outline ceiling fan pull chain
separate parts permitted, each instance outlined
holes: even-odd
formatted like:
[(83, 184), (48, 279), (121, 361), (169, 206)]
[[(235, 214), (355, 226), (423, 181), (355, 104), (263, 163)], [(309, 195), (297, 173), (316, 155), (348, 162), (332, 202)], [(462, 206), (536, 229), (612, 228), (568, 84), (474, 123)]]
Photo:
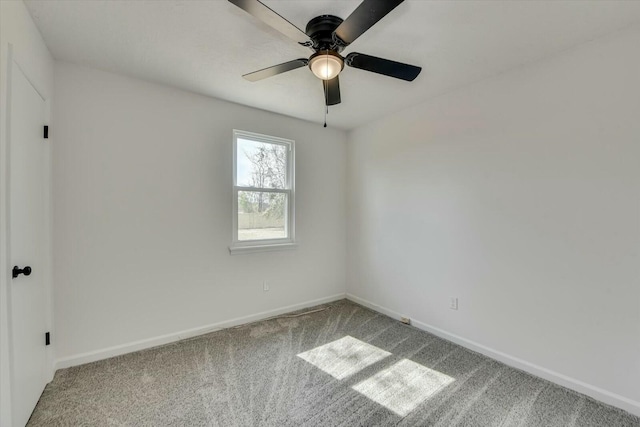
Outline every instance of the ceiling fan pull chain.
[[(325, 94), (325, 100), (328, 99), (328, 81), (324, 80), (323, 82), (323, 86)], [(324, 115), (324, 126), (322, 127), (326, 128), (327, 126), (326, 119), (328, 112), (328, 105), (325, 104)], [(328, 59), (327, 61), (327, 67), (328, 65)]]
[(324, 122), (324, 126), (322, 127), (326, 128), (327, 127), (327, 123), (326, 119), (328, 111), (328, 106), (325, 106)]
[[(327, 126), (327, 122), (326, 120), (328, 112), (328, 105), (325, 105), (324, 114), (324, 126), (322, 127), (326, 128)], [(329, 86), (325, 84), (325, 98), (326, 100), (327, 92), (327, 86)]]

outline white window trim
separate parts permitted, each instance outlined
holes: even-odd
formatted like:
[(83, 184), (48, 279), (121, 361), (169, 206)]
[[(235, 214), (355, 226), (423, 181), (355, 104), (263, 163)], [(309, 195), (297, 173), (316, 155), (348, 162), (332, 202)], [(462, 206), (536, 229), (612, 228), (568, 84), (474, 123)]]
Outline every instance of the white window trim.
[[(295, 142), (292, 140), (233, 129), (233, 176), (232, 181), (233, 185), (232, 198), (232, 243), (229, 249), (230, 254), (250, 253), (290, 249), (296, 248), (295, 238)], [(242, 190), (283, 193), (288, 195), (287, 218), (285, 225), (289, 237), (281, 239), (247, 240), (238, 241), (238, 192)], [(278, 189), (247, 187), (241, 187), (237, 185), (237, 142), (238, 138), (273, 144), (279, 144), (288, 147), (287, 172), (287, 189)]]

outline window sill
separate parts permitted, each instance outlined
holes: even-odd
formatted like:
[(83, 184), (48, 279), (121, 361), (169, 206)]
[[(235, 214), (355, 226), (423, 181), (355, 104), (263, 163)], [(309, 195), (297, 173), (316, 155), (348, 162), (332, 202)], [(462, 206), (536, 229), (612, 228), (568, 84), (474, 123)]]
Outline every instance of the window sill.
[(249, 246), (233, 246), (229, 247), (229, 251), (231, 255), (236, 255), (253, 253), (264, 252), (278, 251), (285, 250), (289, 250), (297, 248), (297, 243), (280, 243), (278, 244), (261, 245)]

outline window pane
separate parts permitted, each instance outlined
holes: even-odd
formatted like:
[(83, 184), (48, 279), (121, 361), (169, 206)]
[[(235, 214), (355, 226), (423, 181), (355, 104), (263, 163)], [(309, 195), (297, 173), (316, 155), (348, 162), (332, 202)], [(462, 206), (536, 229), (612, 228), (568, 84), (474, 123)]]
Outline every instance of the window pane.
[(238, 241), (251, 240), (280, 239), (287, 238), (287, 213), (288, 195), (283, 193), (276, 193), (252, 191), (238, 191)]
[(287, 147), (284, 145), (259, 142), (238, 138), (237, 143), (237, 185), (242, 187), (275, 188), (282, 189), (286, 188), (287, 182), (286, 178), (287, 170)]

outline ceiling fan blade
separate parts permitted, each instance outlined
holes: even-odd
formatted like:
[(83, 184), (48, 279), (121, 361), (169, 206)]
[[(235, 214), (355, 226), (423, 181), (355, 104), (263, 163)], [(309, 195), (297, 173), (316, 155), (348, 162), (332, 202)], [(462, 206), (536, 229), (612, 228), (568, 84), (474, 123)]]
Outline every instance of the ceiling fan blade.
[(250, 81), (254, 82), (283, 73), (289, 71), (306, 66), (308, 63), (307, 59), (302, 58), (280, 64), (266, 68), (250, 73), (243, 75), (242, 77)]
[(356, 68), (392, 77), (408, 81), (413, 81), (420, 73), (423, 68), (416, 66), (402, 63), (355, 52), (349, 54), (345, 59), (345, 64), (350, 66)]
[(346, 45), (350, 44), (405, 0), (363, 0), (361, 4), (355, 9), (353, 13), (340, 24), (334, 33)]
[(228, 1), (285, 35), (297, 42), (305, 45), (311, 42), (310, 38), (301, 30), (264, 4), (257, 0), (230, 0)]
[(339, 82), (339, 77), (337, 76), (330, 80), (323, 80), (323, 87), (325, 95), (325, 102), (327, 106), (335, 105), (341, 103), (340, 89)]

